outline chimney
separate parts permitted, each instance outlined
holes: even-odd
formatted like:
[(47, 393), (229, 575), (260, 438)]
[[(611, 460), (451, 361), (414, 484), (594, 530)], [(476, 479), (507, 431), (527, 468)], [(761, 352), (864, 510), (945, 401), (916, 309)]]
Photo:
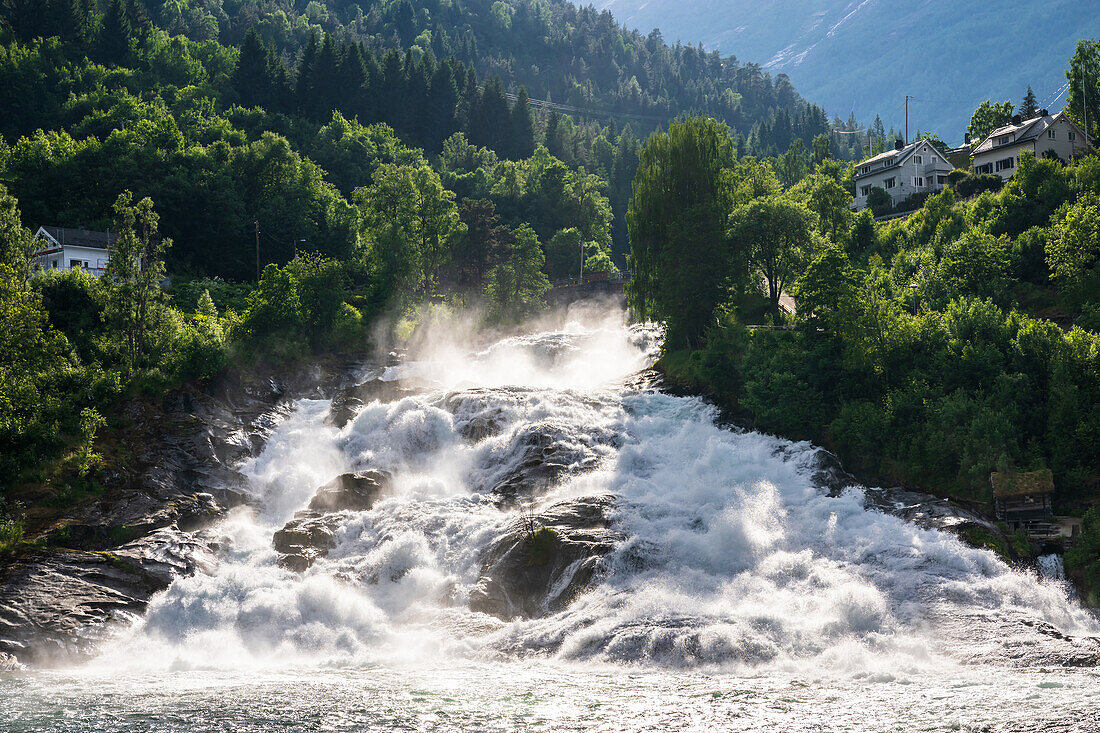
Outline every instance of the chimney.
[(969, 132), (968, 132), (964, 134), (964, 145), (970, 145), (971, 143), (971, 136)]
[(1042, 117), (1045, 117), (1049, 116), (1049, 111), (1046, 109), (1041, 109), (1038, 114)]
[(899, 138), (895, 142), (895, 150), (899, 151), (903, 149), (905, 145), (903, 140)]
[(1022, 120), (1021, 115), (1017, 114), (1012, 117), (1012, 124), (1017, 125), (1021, 124)]

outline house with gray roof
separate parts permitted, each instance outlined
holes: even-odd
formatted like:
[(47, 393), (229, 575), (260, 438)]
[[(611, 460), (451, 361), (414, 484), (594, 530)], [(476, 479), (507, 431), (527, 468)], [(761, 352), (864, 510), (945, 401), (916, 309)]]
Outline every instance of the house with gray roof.
[(974, 172), (980, 174), (995, 174), (1006, 180), (1012, 177), (1019, 162), (1019, 155), (1025, 151), (1033, 153), (1037, 158), (1056, 157), (1066, 162), (1086, 152), (1091, 142), (1085, 132), (1062, 112), (1052, 115), (1045, 110), (1040, 110), (1038, 116), (1024, 121), (1018, 114), (1011, 123), (995, 130), (975, 148), (972, 155)]
[(110, 251), (117, 238), (117, 234), (93, 231), (82, 228), (73, 229), (69, 228), (41, 226), (35, 235), (39, 246), (32, 256), (37, 269), (41, 271), (81, 269), (98, 276), (104, 274), (110, 255)]
[(921, 139), (906, 145), (899, 139), (893, 149), (858, 163), (854, 174), (855, 192), (852, 208), (858, 210), (866, 209), (868, 197), (873, 188), (881, 188), (890, 196), (892, 204), (896, 205), (911, 195), (918, 193), (928, 193), (940, 190), (947, 184), (947, 176), (954, 167), (928, 140)]

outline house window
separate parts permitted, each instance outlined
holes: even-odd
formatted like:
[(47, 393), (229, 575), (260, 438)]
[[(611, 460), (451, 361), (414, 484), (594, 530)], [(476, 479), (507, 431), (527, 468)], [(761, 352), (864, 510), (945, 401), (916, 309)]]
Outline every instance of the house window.
[(980, 166), (976, 166), (975, 171), (979, 174), (987, 174), (992, 173), (993, 169), (993, 165), (988, 163)]
[(915, 163), (919, 165), (924, 163), (923, 162), (923, 156), (919, 155), (915, 156), (914, 157)]
[(895, 187), (896, 183), (896, 177), (892, 177), (884, 180), (884, 189), (891, 189)]
[(914, 177), (913, 182), (914, 187), (920, 188), (924, 186), (924, 181), (923, 177)]
[(998, 139), (998, 145), (1004, 145), (1009, 143), (1013, 140), (1011, 135), (1006, 135), (1002, 136)]
[(1049, 139), (1054, 139), (1056, 138), (1055, 131), (1052, 129), (1048, 129), (1047, 134)]
[(937, 184), (943, 186), (941, 185), (946, 185), (948, 181), (947, 176), (943, 175), (937, 175)]
[(997, 171), (1005, 170), (1014, 168), (1015, 163), (1014, 158), (1010, 157), (996, 162), (996, 168)]
[(1069, 132), (1068, 134), (1068, 138), (1071, 142), (1075, 141), (1076, 135), (1075, 137), (1075, 132)]
[(860, 193), (863, 198), (869, 196), (872, 186), (870, 185), (865, 185), (860, 188)]
[(52, 260), (51, 263), (52, 269), (57, 269), (59, 264), (59, 260)]
[(860, 174), (865, 174), (870, 172), (871, 168), (870, 166), (865, 166), (860, 169)]

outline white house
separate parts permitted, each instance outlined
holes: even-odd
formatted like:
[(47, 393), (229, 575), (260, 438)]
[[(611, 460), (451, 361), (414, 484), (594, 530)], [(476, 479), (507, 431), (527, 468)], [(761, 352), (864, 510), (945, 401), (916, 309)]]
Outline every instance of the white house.
[(1089, 149), (1089, 141), (1085, 132), (1062, 112), (1052, 115), (1041, 109), (1038, 116), (1024, 121), (1018, 114), (1010, 124), (996, 129), (973, 150), (973, 170), (979, 174), (995, 174), (1006, 180), (1012, 177), (1019, 161), (1019, 155), (1024, 151), (1032, 152), (1038, 159), (1054, 155), (1065, 162)]
[(106, 232), (90, 231), (82, 228), (76, 229), (41, 226), (36, 234), (39, 246), (33, 257), (34, 264), (43, 271), (81, 269), (96, 275), (104, 274), (110, 255), (110, 248), (117, 239), (117, 235)]
[(912, 194), (937, 191), (947, 185), (947, 175), (955, 168), (945, 156), (926, 140), (921, 139), (906, 145), (899, 139), (894, 149), (860, 162), (853, 177), (855, 185), (854, 210), (866, 209), (868, 197), (874, 187), (880, 188), (890, 195), (891, 203), (895, 206)]

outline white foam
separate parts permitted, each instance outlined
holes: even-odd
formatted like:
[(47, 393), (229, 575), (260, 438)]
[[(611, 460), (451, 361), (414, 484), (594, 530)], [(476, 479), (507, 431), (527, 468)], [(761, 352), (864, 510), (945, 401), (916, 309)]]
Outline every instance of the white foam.
[[(365, 407), (342, 431), (323, 426), (327, 403), (306, 400), (272, 436), (263, 454), (246, 468), (257, 497), (258, 510), (236, 512), (219, 529), (227, 538), (220, 562), (211, 573), (179, 580), (150, 604), (146, 620), (103, 661), (110, 664), (220, 668), (298, 665), (429, 663), (449, 656), (476, 658), (533, 650), (586, 662), (828, 669), (887, 676), (995, 654), (1006, 635), (1032, 633), (1013, 621), (1044, 622), (1068, 634), (1100, 634), (1096, 622), (1067, 596), (1063, 586), (1011, 569), (987, 551), (966, 547), (951, 536), (865, 509), (862, 490), (827, 496), (810, 479), (814, 447), (717, 427), (714, 410), (698, 399), (626, 390), (614, 384), (652, 359), (653, 332), (604, 318), (593, 326), (576, 323), (470, 350), (460, 338), (424, 345), (408, 365), (394, 368), (444, 386), (435, 392)], [(626, 535), (592, 588), (563, 611), (542, 619), (501, 622), (467, 610), (486, 548), (516, 517), (493, 504), (487, 490), (525, 460), (529, 431), (553, 431), (556, 449), (583, 473), (570, 473), (537, 504), (587, 495), (615, 495), (614, 527)], [(278, 568), (270, 535), (308, 501), (316, 487), (342, 471), (379, 467), (396, 472), (392, 493), (368, 512), (344, 514), (334, 550), (303, 574)], [(493, 427), (475, 439), (463, 438), (463, 428), (478, 420)]]

